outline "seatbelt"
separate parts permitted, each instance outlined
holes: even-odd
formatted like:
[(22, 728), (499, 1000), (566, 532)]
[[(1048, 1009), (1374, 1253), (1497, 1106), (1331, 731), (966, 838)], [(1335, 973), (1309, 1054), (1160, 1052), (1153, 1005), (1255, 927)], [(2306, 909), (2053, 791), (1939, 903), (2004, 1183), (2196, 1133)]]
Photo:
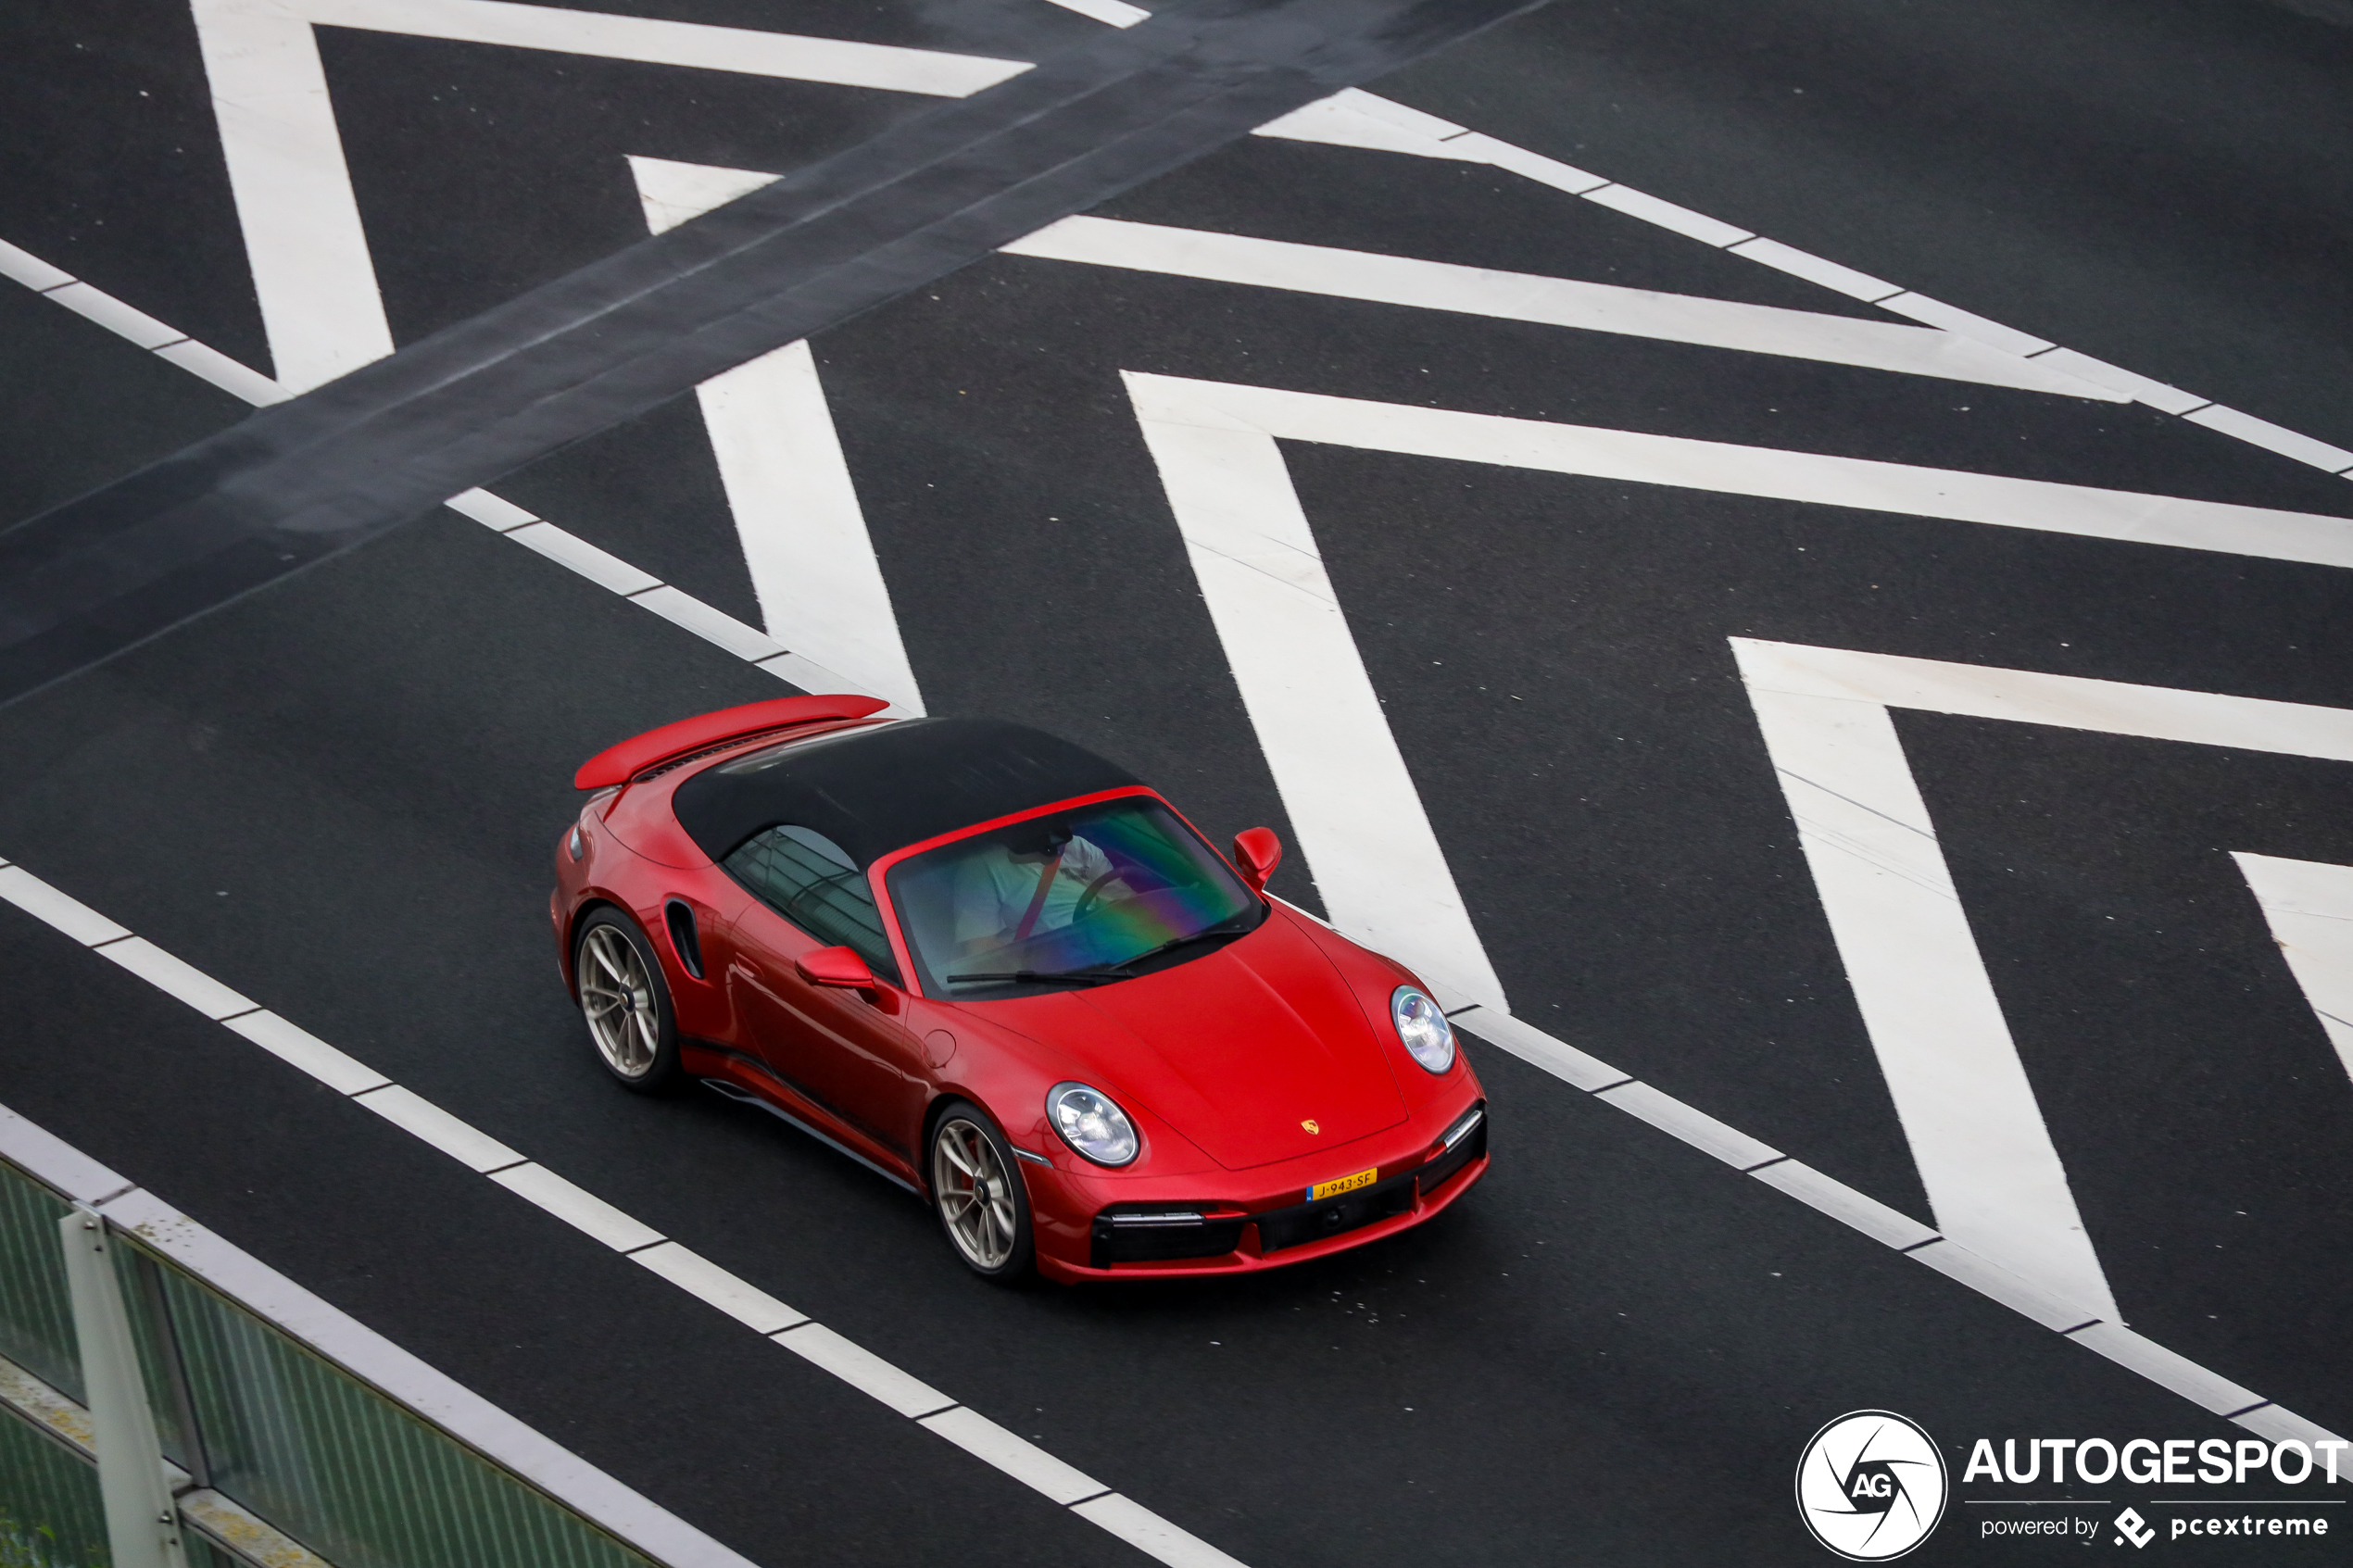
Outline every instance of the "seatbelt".
[(1067, 847), (1066, 841), (1063, 847), (1056, 850), (1047, 864), (1034, 892), (1026, 910), (1016, 930), (1014, 938), (1016, 942), (1027, 939), (1039, 917)]

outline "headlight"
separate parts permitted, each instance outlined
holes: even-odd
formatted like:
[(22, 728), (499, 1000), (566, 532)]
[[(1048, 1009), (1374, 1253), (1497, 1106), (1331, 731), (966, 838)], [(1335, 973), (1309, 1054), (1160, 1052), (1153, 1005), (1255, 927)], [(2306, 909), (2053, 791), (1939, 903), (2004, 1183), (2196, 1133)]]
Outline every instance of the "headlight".
[(1434, 1074), (1447, 1073), (1455, 1060), (1455, 1042), (1450, 1024), (1436, 1001), (1416, 987), (1402, 985), (1391, 995), (1391, 1011), (1395, 1029), (1401, 1041), (1418, 1064)]
[(1094, 1162), (1113, 1168), (1132, 1163), (1139, 1151), (1139, 1140), (1131, 1122), (1109, 1098), (1084, 1084), (1069, 1082), (1054, 1085), (1047, 1100), (1049, 1118), (1058, 1134), (1076, 1152)]

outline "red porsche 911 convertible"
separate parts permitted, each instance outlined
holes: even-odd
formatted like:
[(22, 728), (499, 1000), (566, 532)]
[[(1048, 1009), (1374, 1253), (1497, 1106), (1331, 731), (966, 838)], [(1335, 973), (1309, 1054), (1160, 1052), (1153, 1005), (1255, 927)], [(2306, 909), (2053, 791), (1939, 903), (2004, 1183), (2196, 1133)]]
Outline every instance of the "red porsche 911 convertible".
[(1058, 1281), (1247, 1271), (1313, 1258), (1416, 1225), (1458, 1199), (1489, 1165), (1483, 1094), (1438, 1004), (1411, 973), (1263, 892), (1281, 848), (1263, 827), (1238, 834), (1230, 865), (1157, 793), (1110, 762), (1051, 735), (1003, 721), (947, 718), (883, 720), (875, 698), (814, 696), (769, 701), (686, 720), (615, 746), (581, 767), (574, 784), (596, 792), (559, 846), (550, 909), (564, 972), (604, 1067), (627, 1088), (654, 1092), (693, 1078), (763, 1107), (930, 1200), (963, 1261), (988, 1277), (1038, 1272)]

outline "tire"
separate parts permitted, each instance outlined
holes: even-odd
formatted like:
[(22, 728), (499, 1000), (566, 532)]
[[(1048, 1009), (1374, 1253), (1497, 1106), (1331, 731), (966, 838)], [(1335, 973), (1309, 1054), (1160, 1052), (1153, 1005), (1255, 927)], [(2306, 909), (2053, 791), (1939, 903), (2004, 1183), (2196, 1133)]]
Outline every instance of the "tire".
[[(925, 1152), (934, 1208), (952, 1251), (975, 1273), (997, 1283), (1013, 1283), (1027, 1275), (1033, 1263), (1031, 1219), (1026, 1183), (1010, 1146), (988, 1113), (967, 1101), (951, 1100), (935, 1119)], [(976, 1181), (992, 1186), (986, 1196), (975, 1198)]]
[(674, 1087), (681, 1078), (680, 1052), (671, 995), (655, 952), (633, 922), (616, 909), (607, 907), (593, 910), (581, 923), (574, 946), (575, 993), (599, 1064), (618, 1082), (634, 1092), (660, 1095)]

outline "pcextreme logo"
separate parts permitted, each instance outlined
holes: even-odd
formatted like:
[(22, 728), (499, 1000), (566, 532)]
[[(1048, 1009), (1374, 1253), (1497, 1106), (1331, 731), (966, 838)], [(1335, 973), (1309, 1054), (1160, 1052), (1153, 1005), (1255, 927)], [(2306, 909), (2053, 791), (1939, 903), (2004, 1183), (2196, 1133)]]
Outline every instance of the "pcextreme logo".
[(1848, 1561), (1876, 1562), (1901, 1557), (1926, 1539), (1943, 1517), (1948, 1495), (1948, 1476), (1942, 1452), (1922, 1428), (1904, 1416), (1882, 1411), (1859, 1411), (1840, 1417), (1824, 1425), (1805, 1447), (1796, 1471), (1795, 1492), (1800, 1516), (1815, 1537), (1831, 1551)]

